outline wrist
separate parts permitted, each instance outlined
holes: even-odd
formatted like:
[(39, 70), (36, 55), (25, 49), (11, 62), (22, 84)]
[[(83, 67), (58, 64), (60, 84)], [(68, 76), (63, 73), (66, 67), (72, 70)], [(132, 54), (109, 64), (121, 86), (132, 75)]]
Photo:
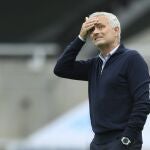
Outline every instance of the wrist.
[(141, 135), (141, 132), (136, 130), (133, 128), (127, 127), (124, 131), (122, 135), (122, 137), (128, 137), (132, 142), (136, 139)]
[(86, 40), (86, 38), (82, 37), (79, 33), (79, 36), (78, 36), (80, 40), (82, 40), (84, 43)]

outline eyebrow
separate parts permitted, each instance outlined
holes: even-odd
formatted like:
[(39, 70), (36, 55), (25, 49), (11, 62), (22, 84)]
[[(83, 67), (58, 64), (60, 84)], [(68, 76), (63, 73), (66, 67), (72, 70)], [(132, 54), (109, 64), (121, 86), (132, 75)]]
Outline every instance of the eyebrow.
[(106, 24), (98, 23), (94, 24), (96, 25), (100, 25), (104, 26)]

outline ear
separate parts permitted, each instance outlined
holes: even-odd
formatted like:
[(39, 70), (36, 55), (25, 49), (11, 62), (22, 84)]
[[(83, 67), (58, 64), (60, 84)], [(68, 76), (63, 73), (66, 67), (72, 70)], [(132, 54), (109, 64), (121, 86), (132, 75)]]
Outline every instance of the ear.
[(116, 27), (114, 28), (115, 32), (119, 32), (119, 27)]
[(114, 30), (116, 34), (117, 36), (118, 34), (120, 31), (119, 32), (119, 27), (115, 27)]

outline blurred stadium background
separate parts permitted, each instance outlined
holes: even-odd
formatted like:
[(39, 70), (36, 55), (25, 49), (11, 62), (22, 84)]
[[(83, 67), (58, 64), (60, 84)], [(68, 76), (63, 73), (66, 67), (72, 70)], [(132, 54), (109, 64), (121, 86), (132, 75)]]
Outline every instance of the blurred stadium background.
[[(53, 73), (53, 69), (58, 57), (62, 52), (65, 46), (77, 36), (80, 30), (81, 25), (85, 17), (96, 11), (106, 11), (115, 13), (120, 20), (122, 27), (122, 40), (129, 48), (138, 50), (144, 57), (150, 68), (150, 0), (46, 0), (42, 1), (38, 0), (23, 1), (15, 0), (13, 1), (1, 1), (0, 8), (0, 83), (0, 150), (88, 150), (90, 141), (93, 136), (90, 125), (88, 113), (87, 92), (87, 83), (85, 82), (62, 79), (57, 77)], [(85, 45), (78, 58), (86, 59), (93, 56), (98, 53), (90, 42)], [(143, 146), (143, 150), (150, 150), (150, 119), (148, 118), (144, 131), (145, 142)]]

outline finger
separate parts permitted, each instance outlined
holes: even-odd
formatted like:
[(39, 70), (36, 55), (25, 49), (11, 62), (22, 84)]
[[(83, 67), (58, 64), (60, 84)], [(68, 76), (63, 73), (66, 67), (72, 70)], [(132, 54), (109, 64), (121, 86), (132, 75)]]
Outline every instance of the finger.
[(88, 22), (84, 24), (84, 27), (94, 26), (96, 23), (97, 22)]
[(85, 21), (89, 20), (88, 19), (88, 17), (85, 17)]
[(93, 21), (95, 20), (96, 21), (99, 19), (97, 17), (93, 17), (89, 18), (90, 17), (85, 17), (85, 22), (90, 21), (88, 22)]
[(87, 32), (90, 32), (92, 28), (93, 29), (94, 29), (94, 25), (90, 25), (92, 26), (88, 26), (85, 28)]
[(99, 21), (96, 19), (90, 19), (92, 20), (88, 19), (85, 23), (90, 24), (90, 23), (95, 24)]
[(87, 25), (86, 25), (82, 28), (85, 28), (87, 30), (89, 28), (93, 28), (94, 26), (94, 24), (89, 24)]
[(89, 26), (85, 29), (90, 30), (93, 28), (94, 28), (94, 24), (93, 26)]
[(95, 17), (91, 17), (87, 19), (90, 21), (94, 20), (98, 20), (98, 19), (95, 15)]

